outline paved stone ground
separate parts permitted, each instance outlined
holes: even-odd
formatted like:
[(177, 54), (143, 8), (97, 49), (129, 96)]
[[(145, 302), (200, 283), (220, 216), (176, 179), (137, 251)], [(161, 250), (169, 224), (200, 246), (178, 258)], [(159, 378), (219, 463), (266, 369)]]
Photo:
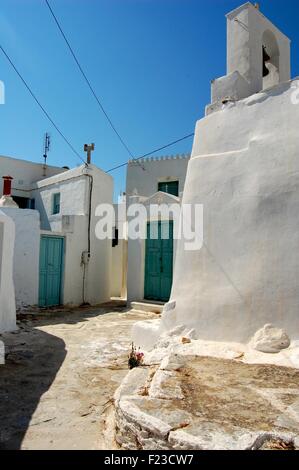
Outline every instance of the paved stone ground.
[(60, 312), (50, 311), (46, 316), (33, 318), (27, 315), (19, 324), (20, 328), (18, 332), (0, 336), (5, 343), (7, 355), (6, 364), (0, 367), (0, 449), (88, 449), (111, 448), (111, 441), (105, 439), (106, 426), (105, 422), (114, 393), (121, 381), (127, 373), (127, 357), (130, 347), (130, 331), (133, 323), (151, 317), (151, 314), (138, 313), (109, 305), (104, 308), (94, 308)]
[(122, 383), (117, 393), (115, 403), (116, 409), (117, 441), (123, 449), (189, 449), (219, 450), (274, 448), (285, 450), (299, 448), (299, 373), (298, 369), (268, 365), (243, 363), (239, 360), (231, 360), (209, 357), (187, 356), (171, 353), (160, 364), (133, 369)]

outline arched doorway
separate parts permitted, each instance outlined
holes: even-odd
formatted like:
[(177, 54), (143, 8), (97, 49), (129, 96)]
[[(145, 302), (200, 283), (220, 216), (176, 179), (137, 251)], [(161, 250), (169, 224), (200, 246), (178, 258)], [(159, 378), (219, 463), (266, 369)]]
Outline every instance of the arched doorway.
[(263, 35), (262, 40), (263, 67), (263, 89), (269, 88), (276, 85), (280, 82), (280, 56), (278, 44), (274, 34), (270, 30), (266, 30)]

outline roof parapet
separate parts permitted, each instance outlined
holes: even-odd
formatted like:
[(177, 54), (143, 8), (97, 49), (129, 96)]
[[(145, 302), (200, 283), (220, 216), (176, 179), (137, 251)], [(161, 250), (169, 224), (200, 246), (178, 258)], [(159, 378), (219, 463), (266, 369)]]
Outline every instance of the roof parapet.
[(139, 163), (152, 162), (157, 162), (169, 160), (176, 160), (189, 159), (191, 155), (192, 154), (188, 153), (184, 154), (170, 155), (154, 157), (149, 157), (138, 159), (133, 159), (135, 160), (130, 159), (127, 164), (133, 164), (138, 165)]

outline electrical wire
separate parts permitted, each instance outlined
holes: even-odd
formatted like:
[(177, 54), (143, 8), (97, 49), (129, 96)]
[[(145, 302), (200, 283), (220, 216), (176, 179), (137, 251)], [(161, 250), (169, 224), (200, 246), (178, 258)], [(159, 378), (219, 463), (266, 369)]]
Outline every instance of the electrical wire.
[[(50, 4), (48, 0), (44, 0), (65, 42), (77, 66), (89, 88), (97, 103), (107, 120), (114, 132), (125, 149), (132, 159), (132, 160), (137, 162), (141, 159), (147, 156), (169, 147), (190, 137), (194, 135), (194, 133), (188, 135), (152, 151), (145, 154), (137, 158), (135, 157), (124, 140), (119, 133), (105, 109), (91, 84), (78, 59), (72, 47), (63, 30), (61, 25)], [(128, 161), (122, 164), (112, 168), (107, 171), (107, 173), (111, 172), (128, 164)]]
[[(137, 158), (132, 159), (135, 161), (136, 160), (137, 161), (150, 155), (157, 152), (169, 147), (186, 139), (194, 136), (194, 133), (191, 133), (181, 138), (171, 142), (163, 146), (153, 150)], [(128, 165), (128, 162), (125, 162), (108, 170), (105, 172), (109, 173), (115, 170), (125, 166)]]
[[(85, 164), (87, 163), (84, 160), (76, 150), (57, 125), (46, 110), (19, 71), (15, 65), (10, 57), (4, 49), (2, 45), (0, 45), (0, 49), (11, 65), (27, 89), (34, 100), (40, 108), (62, 138), (70, 148), (77, 157)], [(191, 133), (183, 137), (146, 153), (139, 157), (134, 158), (130, 151), (130, 156), (132, 156), (133, 161), (139, 161), (139, 160), (171, 146), (195, 135)], [(110, 169), (105, 172), (109, 173), (127, 165), (128, 163), (127, 161)]]
[(83, 159), (70, 142), (59, 128), (36, 96), (35, 94), (30, 87), (23, 77), (14, 64), (12, 60), (2, 46), (0, 44), (0, 48), (4, 55), (7, 59), (29, 92), (37, 104), (54, 127), (59, 134), (70, 148), (77, 157), (85, 164), (85, 162)]
[(84, 71), (78, 59), (59, 22), (53, 10), (50, 5), (48, 0), (44, 0), (59, 30), (67, 46), (81, 73), (89, 88), (97, 103), (107, 120), (119, 140), (130, 156), (134, 159), (134, 157), (131, 151), (126, 143), (119, 133), (108, 114), (103, 106), (101, 102)]

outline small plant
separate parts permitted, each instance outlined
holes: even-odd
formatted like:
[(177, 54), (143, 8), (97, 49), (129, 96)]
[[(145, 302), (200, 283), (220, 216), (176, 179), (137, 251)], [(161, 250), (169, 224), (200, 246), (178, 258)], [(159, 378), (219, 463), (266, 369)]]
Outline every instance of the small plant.
[(132, 341), (131, 347), (131, 351), (128, 357), (128, 365), (129, 369), (134, 369), (132, 368), (138, 367), (142, 364), (144, 356), (144, 353), (141, 352), (139, 347), (138, 352), (136, 349), (133, 342)]

